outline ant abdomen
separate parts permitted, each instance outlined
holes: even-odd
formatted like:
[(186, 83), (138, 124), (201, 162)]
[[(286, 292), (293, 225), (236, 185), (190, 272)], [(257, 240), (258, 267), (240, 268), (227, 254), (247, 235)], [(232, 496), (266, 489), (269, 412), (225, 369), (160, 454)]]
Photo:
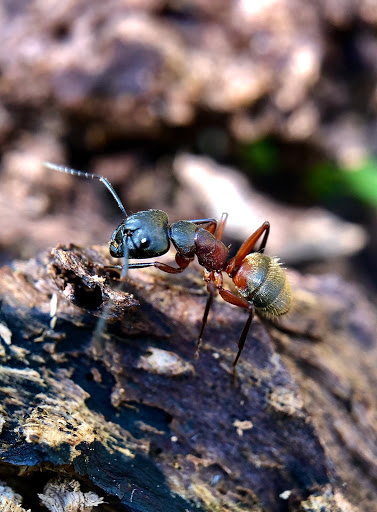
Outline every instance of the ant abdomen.
[(290, 308), (292, 300), (292, 295), (290, 286), (285, 271), (281, 266), (279, 260), (258, 252), (254, 252), (246, 256), (237, 272), (233, 278), (235, 284), (241, 295), (254, 305), (258, 312), (275, 316), (279, 316), (287, 313)]

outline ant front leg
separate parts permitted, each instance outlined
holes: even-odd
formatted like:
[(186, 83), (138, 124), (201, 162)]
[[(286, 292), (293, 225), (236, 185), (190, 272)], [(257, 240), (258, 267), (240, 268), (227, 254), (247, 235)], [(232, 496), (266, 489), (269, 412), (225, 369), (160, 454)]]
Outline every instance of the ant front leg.
[(177, 274), (182, 272), (185, 270), (192, 260), (193, 259), (184, 258), (177, 253), (175, 259), (178, 267), (174, 267), (170, 265), (160, 262), (156, 261), (152, 262), (146, 262), (134, 263), (128, 264), (128, 268), (141, 268), (154, 267), (164, 272), (172, 274)]

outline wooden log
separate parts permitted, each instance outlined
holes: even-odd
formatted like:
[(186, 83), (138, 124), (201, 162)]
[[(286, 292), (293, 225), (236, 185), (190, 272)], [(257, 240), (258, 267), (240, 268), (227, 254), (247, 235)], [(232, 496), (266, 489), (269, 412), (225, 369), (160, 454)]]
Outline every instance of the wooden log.
[[(151, 269), (133, 270), (121, 288), (104, 266), (110, 263), (103, 248), (82, 249), (72, 246), (57, 248), (32, 260), (0, 269), (0, 357), (2, 364), (0, 371), (0, 478), (24, 497), (23, 507), (32, 509), (50, 478), (67, 477), (81, 483), (83, 490), (97, 492), (99, 509), (152, 512), (223, 511), (345, 511), (372, 510), (376, 486), (374, 369), (376, 360), (376, 323), (371, 304), (355, 287), (334, 276), (312, 277), (289, 273), (296, 300), (291, 314), (277, 325), (257, 319), (253, 324), (235, 374), (232, 367), (237, 341), (246, 318), (245, 313), (217, 299), (211, 312), (199, 359), (194, 358), (196, 340), (206, 299), (201, 275), (195, 267), (176, 277)], [(102, 335), (94, 335), (99, 318), (108, 318)]]

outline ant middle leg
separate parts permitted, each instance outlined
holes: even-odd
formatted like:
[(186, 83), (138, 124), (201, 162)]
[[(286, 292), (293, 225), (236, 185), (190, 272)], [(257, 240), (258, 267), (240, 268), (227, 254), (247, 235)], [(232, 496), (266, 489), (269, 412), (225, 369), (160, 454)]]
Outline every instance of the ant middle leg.
[(200, 226), (207, 224), (204, 228), (205, 229), (215, 236), (216, 240), (221, 240), (225, 225), (228, 215), (227, 213), (223, 213), (221, 217), (220, 223), (218, 224), (217, 220), (212, 218), (198, 219), (190, 220), (187, 222), (193, 223)]
[(207, 282), (207, 289), (209, 293), (205, 309), (202, 320), (201, 328), (198, 336), (196, 345), (195, 358), (199, 357), (200, 348), (202, 343), (202, 338), (205, 326), (206, 326), (209, 312), (213, 302), (214, 296), (216, 289), (215, 285), (211, 282)]
[[(209, 311), (213, 303), (214, 296), (217, 289), (222, 287), (222, 273), (216, 273), (216, 275), (205, 270), (204, 274), (204, 278), (207, 282), (207, 289), (209, 294), (203, 316), (200, 332), (197, 340), (195, 356), (197, 358), (199, 357), (199, 353), (202, 342), (202, 337), (204, 330), (207, 323)], [(222, 236), (225, 226), (228, 215), (227, 213), (223, 213), (219, 224), (214, 231), (210, 231), (214, 235), (217, 240), (221, 240)]]

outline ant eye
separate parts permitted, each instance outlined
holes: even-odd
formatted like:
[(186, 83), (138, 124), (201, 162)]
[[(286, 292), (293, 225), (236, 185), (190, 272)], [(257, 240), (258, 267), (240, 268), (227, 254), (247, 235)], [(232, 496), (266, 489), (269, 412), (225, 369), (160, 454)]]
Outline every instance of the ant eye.
[(140, 248), (148, 248), (150, 244), (150, 239), (146, 237), (145, 237), (140, 240)]

